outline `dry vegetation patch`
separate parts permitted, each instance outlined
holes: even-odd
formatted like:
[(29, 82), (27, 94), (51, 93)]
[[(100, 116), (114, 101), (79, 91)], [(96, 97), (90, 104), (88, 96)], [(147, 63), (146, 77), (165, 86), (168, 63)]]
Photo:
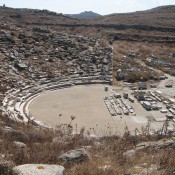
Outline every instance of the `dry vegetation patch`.
[[(174, 52), (175, 54), (174, 44), (153, 43), (139, 42), (120, 41), (116, 41), (113, 43), (114, 51), (114, 76), (116, 76), (117, 69), (121, 69), (127, 80), (131, 82), (137, 81), (142, 79), (143, 80), (149, 80), (154, 75), (156, 76), (160, 74), (159, 73), (148, 68), (151, 67), (173, 75), (174, 73), (175, 62), (174, 61)], [(149, 73), (152, 72), (151, 74)]]
[[(8, 125), (10, 127), (21, 132), (31, 138), (27, 140), (20, 139), (18, 136), (15, 137), (16, 141), (22, 141), (26, 144), (26, 148), (22, 148), (18, 147), (14, 144), (14, 137), (4, 137), (1, 133), (1, 141), (0, 154), (5, 155), (5, 159), (12, 162), (16, 165), (29, 164), (63, 164), (59, 161), (58, 157), (64, 153), (71, 150), (79, 148), (83, 148), (87, 150), (90, 154), (91, 160), (78, 164), (73, 163), (64, 165), (66, 169), (66, 173), (64, 174), (71, 175), (77, 174), (86, 175), (92, 175), (96, 174), (103, 175), (111, 174), (112, 175), (116, 174), (120, 175), (134, 172), (138, 174), (146, 169), (147, 169), (151, 172), (148, 174), (158, 174), (171, 175), (175, 171), (174, 166), (174, 160), (175, 152), (174, 146), (166, 149), (157, 150), (153, 148), (146, 148), (137, 152), (134, 156), (130, 157), (125, 156), (125, 152), (131, 149), (139, 143), (147, 141), (157, 141), (165, 136), (131, 136), (126, 133), (123, 137), (113, 136), (94, 138), (85, 136), (83, 129), (80, 134), (72, 135), (69, 128), (69, 135), (65, 135), (61, 131), (59, 126), (56, 130), (37, 128), (33, 126), (27, 126), (22, 124), (16, 123), (8, 119), (8, 124), (7, 122), (7, 118), (1, 117), (2, 124), (1, 129)], [(154, 171), (150, 168), (155, 167)]]

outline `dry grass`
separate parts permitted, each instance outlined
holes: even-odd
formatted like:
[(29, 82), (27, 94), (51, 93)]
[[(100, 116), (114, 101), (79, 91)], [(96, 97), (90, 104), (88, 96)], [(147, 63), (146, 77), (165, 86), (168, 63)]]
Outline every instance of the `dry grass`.
[[(121, 53), (125, 55), (128, 55), (128, 51), (129, 52), (131, 51), (135, 53), (139, 53), (141, 54), (141, 58), (145, 60), (146, 58), (152, 54), (154, 54), (156, 56), (164, 54), (170, 54), (175, 52), (174, 44), (155, 43), (153, 43), (137, 42), (121, 41), (115, 41), (113, 45), (116, 52)], [(118, 58), (117, 56), (116, 58)]]
[(153, 9), (145, 11), (136, 12), (132, 13), (117, 14), (113, 14), (100, 17), (93, 19), (87, 20), (87, 22), (94, 24), (118, 24), (137, 25), (144, 25), (157, 26), (174, 27), (174, 12), (175, 6), (162, 6), (164, 7), (160, 7)]
[[(175, 49), (173, 44), (153, 43), (140, 42), (120, 41), (116, 41), (113, 43), (114, 51), (114, 76), (115, 76), (117, 69), (118, 71), (119, 63), (122, 63), (122, 71), (126, 72), (124, 71), (128, 68), (128, 64), (132, 65), (130, 66), (132, 67), (136, 67), (137, 69), (141, 69), (142, 65), (139, 63), (140, 61), (147, 65), (148, 65), (148, 63), (147, 58), (149, 58), (153, 56), (156, 57), (156, 61), (168, 62), (172, 64), (175, 64), (174, 58), (166, 58), (171, 55), (169, 54), (175, 53)], [(130, 72), (129, 74), (128, 81), (133, 82), (139, 80), (142, 76), (144, 80), (149, 80), (151, 75), (150, 74), (150, 70), (146, 71), (148, 72), (141, 72), (135, 71), (137, 72)], [(162, 65), (157, 66), (155, 65), (149, 65), (153, 67), (166, 73), (173, 74), (174, 74), (174, 67), (165, 67)], [(122, 56), (128, 56), (128, 52), (129, 54), (130, 52), (134, 53), (136, 55), (135, 58), (129, 58), (124, 60)], [(155, 72), (156, 76), (157, 72)]]
[[(71, 134), (71, 129), (69, 135), (64, 135), (61, 131), (59, 126), (56, 130), (40, 129), (36, 128), (32, 126), (26, 126), (22, 124), (16, 123), (1, 116), (1, 127), (8, 125), (16, 129), (14, 130), (19, 130), (31, 138), (26, 140), (22, 138), (15, 137), (17, 140), (15, 141), (22, 141), (28, 146), (25, 148), (19, 148), (13, 143), (14, 137), (4, 137), (3, 135), (0, 135), (1, 142), (0, 153), (6, 155), (6, 159), (12, 161), (17, 165), (29, 163), (59, 164), (62, 163), (57, 159), (61, 154), (72, 149), (84, 147), (90, 154), (91, 160), (78, 165), (74, 164), (64, 165), (66, 169), (66, 175), (108, 175), (106, 174), (115, 175), (121, 175), (126, 174), (129, 172), (133, 172), (135, 171), (134, 167), (137, 165), (141, 165), (145, 164), (149, 166), (152, 164), (156, 164), (158, 168), (155, 173), (156, 175), (159, 171), (164, 175), (171, 175), (175, 171), (174, 166), (175, 162), (174, 158), (175, 154), (175, 151), (173, 147), (169, 149), (160, 150), (150, 149), (145, 149), (140, 151), (134, 156), (130, 158), (126, 158), (123, 154), (126, 150), (132, 149), (134, 145), (144, 141), (156, 141), (165, 136), (131, 136), (126, 134), (122, 137), (114, 136), (95, 138), (85, 137), (83, 131), (80, 134), (74, 135)], [(32, 129), (34, 134), (35, 135), (30, 134)], [(70, 128), (69, 124), (67, 127)]]

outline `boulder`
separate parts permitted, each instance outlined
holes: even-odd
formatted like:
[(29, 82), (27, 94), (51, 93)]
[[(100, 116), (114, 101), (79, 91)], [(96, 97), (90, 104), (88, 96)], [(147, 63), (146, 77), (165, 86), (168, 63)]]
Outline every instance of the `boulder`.
[(158, 168), (156, 164), (152, 164), (150, 165), (146, 163), (145, 163), (141, 165), (137, 165), (132, 168), (132, 172), (133, 171), (135, 175), (142, 175), (155, 174), (153, 173), (157, 174), (159, 173), (162, 174), (156, 170), (158, 170)]
[(41, 52), (41, 48), (37, 46), (36, 45), (33, 49), (34, 53), (37, 54)]
[(143, 149), (151, 147), (157, 150), (162, 149), (168, 148), (171, 147), (175, 147), (175, 138), (170, 138), (172, 139), (163, 139), (156, 142), (143, 142), (136, 145), (136, 147), (134, 147), (134, 148), (123, 153), (123, 156), (125, 156), (129, 158), (129, 157), (133, 157), (136, 153), (137, 152), (140, 150), (144, 150)]
[(140, 150), (142, 150), (146, 147), (143, 146), (139, 146), (141, 147), (137, 147), (133, 149), (129, 150), (128, 150), (122, 154), (124, 155), (122, 156), (127, 156), (125, 157), (130, 158), (134, 156), (135, 156), (135, 154)]
[(16, 146), (19, 148), (26, 148), (27, 147), (25, 143), (16, 141), (13, 141), (13, 142), (15, 145)]
[(90, 159), (89, 153), (83, 148), (79, 149), (71, 150), (65, 153), (59, 157), (59, 160), (63, 161), (65, 164), (70, 163), (81, 163)]
[(14, 55), (17, 57), (19, 55), (17, 51), (15, 49), (14, 51)]
[(28, 57), (32, 55), (31, 52), (26, 52), (25, 55), (25, 57)]
[(166, 140), (161, 140), (157, 143), (156, 148), (157, 149), (164, 149), (170, 147), (175, 147), (175, 140), (173, 139), (170, 139)]
[(24, 33), (19, 33), (18, 38), (20, 39), (24, 39), (26, 37)]
[(103, 64), (108, 64), (108, 61), (105, 57), (103, 60)]
[(13, 171), (13, 175), (63, 175), (64, 173), (64, 167), (59, 165), (55, 165), (39, 164), (23, 164), (25, 165), (20, 165), (13, 168), (12, 173)]
[(136, 145), (136, 148), (143, 147), (143, 148), (154, 147), (156, 149), (164, 149), (168, 147), (172, 147), (175, 146), (175, 139), (173, 138), (171, 139), (163, 139), (156, 142), (143, 142), (139, 144)]
[(14, 37), (9, 34), (6, 34), (6, 41), (14, 41)]
[(129, 150), (123, 153), (123, 156), (127, 156), (125, 157), (130, 158), (132, 157), (136, 154), (136, 150), (132, 149), (133, 150)]

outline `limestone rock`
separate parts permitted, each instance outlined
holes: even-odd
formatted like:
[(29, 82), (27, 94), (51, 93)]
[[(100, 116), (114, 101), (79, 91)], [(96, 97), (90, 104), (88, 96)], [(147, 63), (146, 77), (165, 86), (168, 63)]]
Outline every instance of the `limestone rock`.
[(141, 175), (154, 174), (152, 173), (157, 172), (157, 165), (155, 164), (147, 165), (147, 163), (143, 163), (145, 164), (139, 165), (134, 166), (133, 170), (135, 175)]
[(123, 153), (123, 156), (125, 156), (129, 158), (129, 157), (133, 157), (135, 155), (136, 151), (137, 150), (131, 149), (133, 150), (129, 150)]
[(142, 147), (145, 148), (150, 147), (154, 147), (156, 149), (166, 149), (164, 148), (175, 146), (175, 140), (173, 139), (165, 139), (167, 140), (163, 139), (161, 140), (160, 140), (156, 142), (143, 142), (137, 145), (136, 144), (136, 148)]
[(103, 63), (106, 64), (108, 64), (108, 60), (105, 58), (104, 60), (103, 58)]
[(27, 147), (25, 143), (16, 141), (13, 141), (13, 142), (17, 147), (22, 148), (26, 148)]
[(89, 153), (83, 148), (79, 149), (77, 149), (69, 151), (65, 153), (59, 157), (59, 160), (63, 161), (65, 164), (70, 163), (80, 163), (85, 161), (89, 159), (90, 159)]
[(129, 157), (133, 157), (136, 153), (137, 151), (142, 150), (146, 148), (151, 147), (158, 150), (159, 149), (164, 149), (170, 147), (175, 147), (175, 142), (174, 138), (165, 140), (163, 139), (156, 142), (143, 142), (136, 145), (136, 147), (123, 153), (124, 156)]
[(64, 173), (64, 167), (59, 165), (55, 165), (39, 164), (23, 164), (25, 165), (20, 165), (13, 168), (13, 171), (12, 171), (14, 175), (63, 175)]

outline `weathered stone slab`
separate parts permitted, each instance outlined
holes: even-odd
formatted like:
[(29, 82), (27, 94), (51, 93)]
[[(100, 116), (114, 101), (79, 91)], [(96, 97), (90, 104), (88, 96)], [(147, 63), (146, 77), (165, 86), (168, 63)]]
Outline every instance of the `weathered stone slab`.
[(25, 165), (20, 165), (13, 168), (13, 171), (12, 171), (14, 175), (63, 175), (64, 173), (64, 167), (59, 165), (55, 165), (39, 164), (23, 164)]
[(13, 141), (14, 144), (19, 148), (26, 148), (27, 147), (25, 143), (16, 141)]

